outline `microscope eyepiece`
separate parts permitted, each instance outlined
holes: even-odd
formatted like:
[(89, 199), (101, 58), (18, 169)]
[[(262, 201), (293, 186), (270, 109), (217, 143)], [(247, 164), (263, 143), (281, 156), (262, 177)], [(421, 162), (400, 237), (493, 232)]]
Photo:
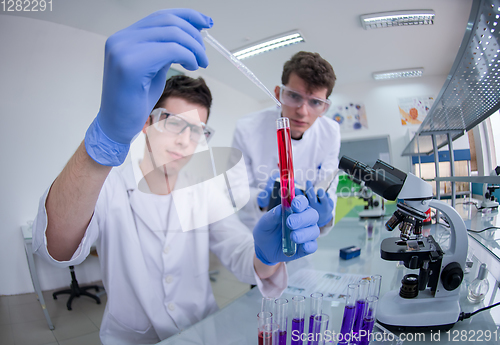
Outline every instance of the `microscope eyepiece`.
[(356, 183), (361, 184), (364, 182), (364, 185), (369, 188), (375, 193), (388, 200), (396, 200), (403, 186), (406, 176), (406, 174), (379, 160), (378, 159), (373, 168), (351, 158), (343, 155), (339, 162), (339, 168), (345, 171)]
[(339, 168), (345, 171), (356, 183), (360, 184), (364, 181), (369, 180), (373, 172), (373, 169), (362, 163), (351, 158), (343, 155), (339, 162)]

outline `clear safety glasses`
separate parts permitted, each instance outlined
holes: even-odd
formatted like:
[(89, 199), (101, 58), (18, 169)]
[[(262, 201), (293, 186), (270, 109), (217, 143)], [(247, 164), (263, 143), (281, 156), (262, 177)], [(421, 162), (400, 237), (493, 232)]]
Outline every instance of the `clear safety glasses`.
[(327, 99), (323, 99), (309, 96), (303, 94), (297, 91), (291, 89), (285, 86), (281, 85), (280, 88), (280, 100), (282, 104), (292, 107), (300, 108), (306, 101), (309, 108), (312, 113), (317, 116), (323, 115), (328, 109), (331, 103), (331, 101)]
[(199, 144), (204, 138), (208, 142), (214, 133), (214, 130), (202, 122), (196, 123), (190, 123), (181, 115), (169, 113), (165, 108), (158, 108), (153, 110), (150, 116), (152, 117), (153, 123), (156, 129), (161, 132), (167, 132), (175, 134), (179, 134), (189, 128), (190, 132), (190, 140)]

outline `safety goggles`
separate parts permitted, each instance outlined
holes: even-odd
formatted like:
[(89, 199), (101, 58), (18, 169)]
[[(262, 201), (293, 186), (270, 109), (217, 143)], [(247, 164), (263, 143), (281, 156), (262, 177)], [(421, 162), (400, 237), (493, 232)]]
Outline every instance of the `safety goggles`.
[(196, 123), (194, 124), (190, 123), (181, 115), (174, 114), (169, 112), (163, 108), (157, 108), (152, 111), (151, 115), (155, 128), (160, 132), (169, 132), (177, 135), (183, 132), (189, 127), (190, 133), (190, 140), (199, 144), (204, 139), (208, 142), (214, 133), (214, 130), (202, 122)]
[(312, 113), (317, 116), (323, 115), (328, 109), (331, 103), (331, 101), (327, 99), (323, 99), (309, 96), (303, 94), (297, 91), (291, 89), (281, 84), (280, 89), (280, 100), (282, 104), (292, 107), (298, 108), (302, 106), (307, 101), (307, 105)]

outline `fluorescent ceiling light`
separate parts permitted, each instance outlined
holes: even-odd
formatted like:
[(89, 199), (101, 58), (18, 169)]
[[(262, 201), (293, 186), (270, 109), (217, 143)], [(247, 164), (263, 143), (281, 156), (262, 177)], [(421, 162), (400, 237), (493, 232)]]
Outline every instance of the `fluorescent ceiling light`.
[(299, 31), (295, 30), (296, 31), (289, 32), (272, 37), (246, 47), (241, 48), (234, 51), (233, 50), (233, 54), (240, 60), (254, 56), (263, 53), (276, 49), (301, 42), (305, 42), (304, 38)]
[(421, 25), (433, 25), (435, 13), (433, 10), (407, 10), (405, 11), (396, 11), (376, 13), (361, 15), (360, 18), (364, 29), (368, 29), (390, 27), (400, 26)]
[(402, 78), (408, 78), (421, 77), (423, 74), (423, 68), (412, 68), (410, 69), (393, 70), (389, 71), (375, 72), (373, 74), (373, 78), (376, 80), (382, 80)]

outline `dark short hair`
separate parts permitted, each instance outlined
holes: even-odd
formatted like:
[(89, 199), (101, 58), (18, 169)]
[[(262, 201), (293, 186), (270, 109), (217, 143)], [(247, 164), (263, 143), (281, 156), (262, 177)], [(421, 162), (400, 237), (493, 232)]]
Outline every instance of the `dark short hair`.
[(327, 88), (327, 98), (331, 95), (336, 80), (336, 76), (332, 67), (329, 62), (324, 59), (317, 53), (301, 51), (292, 56), (292, 58), (284, 64), (282, 76), (282, 84), (285, 85), (288, 83), (291, 73), (295, 73), (299, 77), (304, 80), (310, 92), (320, 88)]
[(153, 109), (160, 108), (165, 101), (170, 97), (176, 97), (181, 98), (191, 103), (205, 107), (207, 110), (207, 118), (210, 113), (210, 109), (212, 102), (212, 96), (210, 90), (201, 76), (195, 79), (184, 75), (176, 75), (168, 79), (163, 93)]

